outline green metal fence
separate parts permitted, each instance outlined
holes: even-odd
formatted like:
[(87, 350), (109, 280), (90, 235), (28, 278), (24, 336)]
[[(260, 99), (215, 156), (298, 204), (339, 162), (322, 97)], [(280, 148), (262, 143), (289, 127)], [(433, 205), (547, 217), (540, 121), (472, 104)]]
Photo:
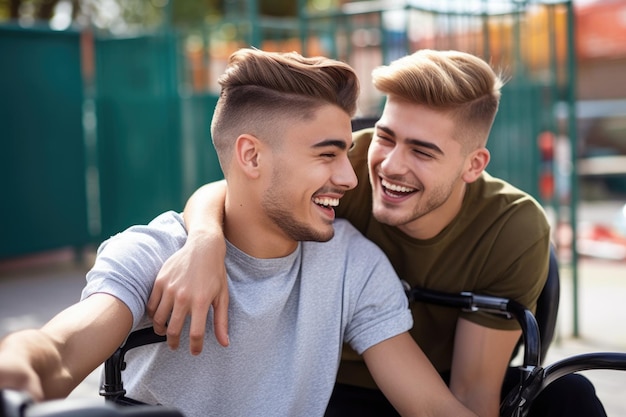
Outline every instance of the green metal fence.
[(95, 38), (95, 101), (98, 123), (97, 136), (101, 192), (100, 197), (102, 236), (108, 236), (134, 224), (147, 222), (160, 212), (167, 210), (182, 210), (186, 200), (195, 189), (203, 183), (223, 178), (210, 137), (210, 124), (217, 99), (217, 93), (195, 92), (185, 89), (183, 73), (187, 65), (180, 59), (185, 47), (185, 37), (173, 31), (164, 31), (152, 35), (128, 38), (101, 36)]
[(95, 103), (97, 123), (97, 144), (100, 185), (101, 224), (103, 236), (111, 235), (133, 224), (141, 224), (148, 221), (160, 212), (168, 209), (181, 210), (180, 182), (181, 178), (180, 119), (179, 102), (175, 72), (175, 55), (170, 37), (166, 35), (156, 36), (144, 36), (125, 39), (95, 38)]
[(47, 30), (31, 29), (27, 31), (14, 26), (0, 27), (0, 144), (0, 258), (69, 246), (81, 246), (90, 241), (87, 224), (86, 203), (85, 162), (82, 131), (82, 119), (83, 91), (80, 70), (79, 34), (75, 32), (51, 33)]
[[(204, 183), (223, 178), (210, 137), (210, 122), (218, 95), (207, 92), (186, 93), (182, 88), (180, 56), (184, 38), (170, 31), (135, 37), (88, 36), (74, 31), (55, 31), (6, 25), (0, 28), (0, 56), (6, 58), (0, 66), (0, 183), (2, 190), (0, 201), (0, 259), (70, 246), (78, 248), (101, 240), (134, 224), (145, 223), (164, 210), (181, 210), (192, 191)], [(91, 64), (95, 69), (93, 77), (84, 77), (80, 69)], [(84, 64), (90, 55), (88, 50), (94, 51), (94, 63)]]

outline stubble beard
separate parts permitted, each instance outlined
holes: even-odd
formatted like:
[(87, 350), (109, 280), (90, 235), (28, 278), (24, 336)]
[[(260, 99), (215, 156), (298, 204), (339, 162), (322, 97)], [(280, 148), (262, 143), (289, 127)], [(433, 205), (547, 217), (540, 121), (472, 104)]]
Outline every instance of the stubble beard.
[(287, 236), (295, 241), (308, 241), (325, 242), (330, 240), (334, 235), (334, 230), (331, 224), (329, 228), (329, 232), (325, 232), (317, 230), (305, 223), (297, 220), (294, 217), (290, 211), (275, 207), (275, 204), (265, 204), (265, 200), (263, 203), (263, 209), (265, 210), (267, 217), (271, 219), (273, 223), (283, 231)]
[[(389, 204), (382, 201), (374, 201), (373, 216), (379, 222), (391, 226), (397, 227), (409, 224), (431, 213), (440, 207), (448, 201), (452, 193), (452, 185), (446, 188), (440, 187), (436, 189), (427, 197), (423, 196), (416, 202), (414, 206), (407, 210), (400, 206)], [(410, 200), (403, 203), (403, 205), (410, 202)]]
[(298, 220), (294, 215), (294, 210), (279, 206), (280, 202), (285, 201), (290, 201), (288, 195), (281, 195), (281, 187), (280, 176), (276, 170), (273, 175), (271, 186), (262, 198), (261, 205), (262, 209), (267, 217), (290, 238), (296, 241), (307, 241), (326, 242), (333, 238), (334, 234), (334, 228), (331, 222), (327, 230), (317, 230), (312, 226), (304, 222)]

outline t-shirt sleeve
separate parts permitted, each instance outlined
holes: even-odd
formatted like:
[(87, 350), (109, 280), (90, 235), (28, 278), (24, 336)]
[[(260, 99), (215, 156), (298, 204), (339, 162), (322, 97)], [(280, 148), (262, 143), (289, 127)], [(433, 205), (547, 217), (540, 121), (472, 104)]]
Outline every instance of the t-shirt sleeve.
[(84, 299), (95, 293), (106, 293), (114, 296), (126, 304), (133, 314), (133, 328), (137, 327), (144, 316), (147, 302), (153, 287), (154, 281), (164, 262), (183, 245), (186, 239), (186, 233), (181, 215), (173, 212), (167, 212), (159, 216), (147, 225), (141, 225), (133, 226), (103, 242), (99, 247), (93, 268), (86, 274), (87, 283), (82, 292), (80, 299)]
[(349, 249), (348, 258), (354, 258), (356, 267), (350, 269), (350, 298), (354, 300), (351, 307), (352, 313), (346, 328), (345, 340), (357, 353), (361, 354), (370, 347), (385, 340), (411, 329), (413, 322), (412, 316), (408, 306), (408, 301), (401, 283), (389, 261), (384, 254), (376, 245), (361, 236), (355, 240)]

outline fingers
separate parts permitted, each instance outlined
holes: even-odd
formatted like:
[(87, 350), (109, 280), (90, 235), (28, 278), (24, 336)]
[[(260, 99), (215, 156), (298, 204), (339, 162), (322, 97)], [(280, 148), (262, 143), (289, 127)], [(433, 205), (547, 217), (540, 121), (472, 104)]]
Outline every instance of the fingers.
[(148, 314), (152, 319), (155, 333), (161, 335), (166, 335), (167, 329), (167, 323), (174, 305), (174, 298), (167, 293), (162, 296), (154, 291), (153, 292), (148, 302)]
[(228, 333), (228, 313), (229, 297), (227, 288), (224, 288), (213, 304), (214, 312), (214, 330), (217, 341), (223, 346), (226, 347), (230, 344)]
[(190, 344), (190, 351), (192, 355), (198, 355), (202, 351), (205, 332), (206, 330), (206, 324), (207, 312), (210, 307), (201, 307), (197, 310), (192, 311), (191, 317), (190, 332), (189, 336)]
[[(213, 270), (214, 262), (206, 256), (204, 251), (197, 255), (193, 254), (193, 246), (186, 246), (167, 260), (158, 275), (147, 305), (147, 312), (153, 321), (154, 330), (157, 334), (167, 336), (167, 343), (171, 349), (177, 349), (180, 345), (180, 338), (188, 316), (191, 316), (189, 331), (190, 352), (195, 356), (202, 351), (204, 339), (207, 329), (207, 316), (211, 307), (214, 306), (214, 331), (217, 341), (223, 346), (229, 346), (228, 327), (228, 283), (224, 267), (207, 275), (206, 271)], [(217, 265), (223, 265), (223, 254)]]
[(163, 290), (163, 281), (159, 275), (156, 280), (146, 306), (147, 313), (149, 317), (153, 318), (160, 304), (162, 298)]
[[(40, 379), (33, 369), (28, 366), (20, 367), (15, 363), (5, 367), (4, 364), (0, 364), (0, 389), (9, 389), (27, 393), (35, 401), (39, 402), (45, 400), (44, 391)], [(3, 415), (0, 409), (0, 415)]]
[(178, 348), (180, 344), (180, 336), (187, 316), (188, 308), (187, 310), (188, 300), (177, 297), (166, 329), (167, 343), (170, 348), (174, 350)]

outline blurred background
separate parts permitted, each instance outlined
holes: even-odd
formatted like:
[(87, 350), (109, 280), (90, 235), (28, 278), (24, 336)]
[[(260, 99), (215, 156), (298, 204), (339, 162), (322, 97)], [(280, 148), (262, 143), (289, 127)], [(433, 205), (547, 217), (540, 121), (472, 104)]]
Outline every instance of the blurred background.
[(493, 156), (488, 170), (531, 193), (544, 204), (554, 221), (555, 237), (565, 261), (576, 267), (578, 254), (626, 259), (626, 226), (620, 203), (603, 225), (579, 221), (580, 204), (626, 200), (626, 1), (456, 0), (373, 1), (307, 0), (0, 0), (0, 184), (3, 190), (0, 205), (0, 260), (64, 247), (85, 248), (133, 224), (145, 222), (166, 209), (181, 210), (190, 193), (203, 183), (222, 177), (211, 142), (209, 127), (218, 92), (216, 81), (232, 51), (247, 46), (333, 57), (350, 63), (360, 75), (362, 88), (358, 117), (378, 117), (383, 99), (371, 86), (370, 73), (373, 68), (421, 48), (466, 50), (484, 58), (509, 79), (504, 89), (501, 107), (488, 146)]
[[(370, 70), (421, 48), (466, 50), (483, 58), (507, 77), (499, 112), (488, 143), (492, 158), (488, 171), (531, 193), (541, 202), (550, 216), (559, 253), (562, 279), (561, 335), (580, 339), (582, 327), (609, 347), (626, 351), (626, 336), (614, 330), (625, 316), (620, 301), (626, 291), (624, 271), (626, 251), (626, 0), (383, 0), (379, 1), (291, 0), (0, 0), (0, 309), (0, 319), (27, 305), (9, 295), (8, 288), (29, 293), (28, 279), (39, 284), (71, 275), (67, 270), (55, 275), (59, 260), (78, 264), (78, 276), (83, 275), (99, 242), (135, 223), (145, 223), (164, 210), (181, 210), (190, 194), (199, 186), (222, 177), (208, 130), (219, 91), (216, 82), (231, 52), (242, 47), (328, 56), (350, 63), (360, 76), (362, 88), (357, 117), (377, 117), (382, 109), (382, 97), (371, 87)], [(611, 313), (597, 315), (611, 301)]]

